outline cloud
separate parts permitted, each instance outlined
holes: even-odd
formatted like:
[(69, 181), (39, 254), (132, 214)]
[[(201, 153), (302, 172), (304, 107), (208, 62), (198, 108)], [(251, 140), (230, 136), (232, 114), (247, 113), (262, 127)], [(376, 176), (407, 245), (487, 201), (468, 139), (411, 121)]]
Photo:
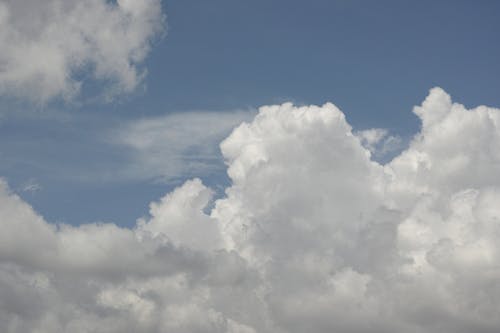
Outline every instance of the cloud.
[(162, 181), (171, 181), (176, 179), (197, 176), (204, 176), (223, 171), (222, 157), (218, 149), (218, 143), (230, 133), (232, 129), (243, 121), (251, 119), (256, 113), (249, 111), (232, 111), (224, 112), (202, 111), (192, 111), (174, 113), (163, 116), (145, 118), (128, 122), (112, 130), (107, 136), (106, 141), (125, 149), (128, 156), (128, 163), (119, 172), (124, 178), (143, 179), (154, 179)]
[(33, 195), (38, 192), (42, 190), (42, 186), (34, 179), (33, 178), (28, 180), (21, 185), (20, 191), (27, 193), (29, 193)]
[(27, 99), (37, 103), (44, 103), (55, 98), (70, 100), (79, 93), (83, 85), (92, 79), (108, 83), (106, 93), (107, 97), (133, 91), (141, 82), (146, 72), (141, 65), (149, 52), (152, 39), (163, 31), (164, 17), (159, 0), (134, 1), (128, 0), (109, 1), (103, 0), (65, 1), (51, 0), (47, 1), (27, 0), (0, 0), (0, 89), (0, 94)]
[(359, 137), (363, 146), (371, 152), (373, 159), (381, 161), (388, 157), (392, 158), (395, 153), (400, 152), (404, 148), (403, 144), (403, 140), (401, 137), (393, 135), (389, 135), (389, 131), (387, 129), (377, 128), (368, 129), (356, 132), (355, 135)]
[[(0, 183), (0, 219), (2, 226), (0, 241), (0, 329), (6, 332), (68, 332), (161, 332), (165, 331), (188, 332), (199, 332), (209, 330), (215, 332), (245, 332), (245, 326), (227, 318), (214, 308), (210, 294), (210, 287), (219, 285), (236, 290), (252, 283), (256, 279), (237, 255), (226, 252), (212, 253), (192, 250), (181, 243), (186, 239), (181, 235), (166, 235), (157, 231), (172, 229), (171, 225), (183, 218), (174, 209), (168, 210), (168, 205), (177, 204), (186, 217), (201, 217), (204, 223), (213, 223), (198, 210), (205, 198), (200, 199), (197, 194), (207, 195), (208, 191), (199, 181), (191, 181), (171, 194), (162, 203), (165, 207), (160, 213), (153, 206), (151, 221), (144, 220), (133, 230), (121, 228), (111, 224), (92, 224), (79, 227), (48, 224), (28, 205), (10, 191), (4, 182)], [(220, 295), (228, 300), (232, 295)], [(199, 237), (198, 242), (207, 242)]]
[[(0, 174), (11, 174), (9, 181), (16, 191), (40, 195), (40, 186), (45, 194), (52, 191), (59, 186), (65, 187), (69, 183), (78, 185), (105, 184), (113, 186), (141, 182), (145, 184), (152, 182), (161, 183), (179, 184), (187, 178), (198, 177), (203, 179), (221, 177), (225, 171), (224, 161), (218, 147), (221, 140), (231, 133), (232, 129), (243, 121), (250, 120), (256, 114), (256, 110), (214, 112), (210, 111), (186, 111), (151, 117), (136, 117), (124, 120), (111, 114), (81, 113), (50, 114), (48, 109), (41, 113), (41, 117), (31, 117), (25, 113), (11, 113), (0, 126), (0, 149), (3, 162), (0, 166)], [(221, 184), (217, 191), (223, 190), (225, 184)], [(58, 200), (51, 197), (55, 205)], [(12, 175), (20, 175), (17, 179)]]
[(499, 330), (500, 268), (500, 189), (498, 167), (500, 160), (500, 110), (483, 106), (470, 110), (455, 102), (441, 89), (435, 88), (414, 112), (422, 121), (422, 128), (404, 151), (384, 165), (374, 161), (363, 136), (353, 131), (340, 110), (332, 104), (298, 107), (288, 104), (262, 107), (254, 119), (237, 127), (221, 144), (231, 184), (209, 213), (204, 212), (212, 199), (212, 191), (194, 178), (151, 205), (149, 215), (140, 219), (132, 230), (110, 224), (93, 224), (77, 227), (49, 224), (27, 204), (11, 192), (4, 181), (0, 184), (0, 330), (8, 332), (38, 331), (43, 332), (333, 332), (495, 332)]

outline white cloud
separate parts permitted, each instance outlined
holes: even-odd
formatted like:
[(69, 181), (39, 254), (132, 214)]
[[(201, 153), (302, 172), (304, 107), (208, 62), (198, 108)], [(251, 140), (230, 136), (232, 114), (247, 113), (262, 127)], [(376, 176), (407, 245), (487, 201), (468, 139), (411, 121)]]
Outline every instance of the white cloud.
[(333, 105), (296, 107), (291, 104), (263, 107), (255, 119), (236, 128), (221, 145), (232, 183), (208, 215), (204, 211), (212, 192), (196, 179), (189, 181), (150, 206), (150, 215), (139, 220), (135, 229), (126, 229), (110, 224), (96, 224), (77, 227), (49, 224), (18, 197), (11, 193), (3, 181), (0, 186), (0, 330), (8, 332), (38, 331), (43, 332), (333, 332), (497, 332), (500, 328), (500, 209), (499, 156), (500, 146), (500, 110), (484, 107), (468, 110), (452, 101), (445, 91), (435, 88), (415, 112), (422, 120), (422, 129), (405, 150), (388, 164), (382, 165), (372, 160), (361, 135), (354, 135), (342, 112)]
[[(178, 245), (183, 245), (198, 250), (215, 250), (221, 248), (221, 242), (217, 227), (216, 221), (205, 215), (203, 211), (210, 201), (213, 193), (201, 183), (200, 179), (196, 179), (187, 182), (180, 188), (175, 189), (173, 192), (167, 195), (158, 202), (154, 202), (150, 204), (150, 211), (151, 219), (147, 220), (141, 218), (138, 222), (138, 227), (141, 231), (150, 233), (155, 237), (161, 235), (165, 235), (173, 242)], [(184, 202), (190, 202), (192, 205), (185, 205)]]
[(192, 195), (197, 191), (208, 192), (199, 181), (192, 181), (172, 193), (161, 203), (168, 207), (159, 212), (153, 207), (151, 221), (144, 221), (134, 230), (121, 228), (111, 224), (96, 224), (73, 227), (65, 225), (54, 226), (47, 223), (17, 196), (11, 193), (4, 182), (0, 183), (0, 220), (2, 224), (0, 239), (0, 331), (5, 332), (154, 332), (172, 331), (181, 332), (200, 332), (204, 331), (225, 332), (230, 328), (235, 332), (244, 332), (246, 325), (228, 319), (214, 307), (210, 294), (211, 285), (233, 286), (237, 291), (243, 281), (247, 285), (252, 283), (252, 274), (246, 272), (245, 262), (234, 254), (225, 252), (215, 253), (194, 251), (179, 243), (185, 240), (194, 247), (206, 241), (200, 237), (197, 242), (174, 235), (161, 234), (163, 224), (183, 217), (174, 209), (168, 209), (174, 202), (187, 217), (206, 219), (199, 210), (202, 203), (197, 195)]
[(165, 181), (170, 181), (176, 178), (181, 178), (210, 175), (223, 170), (222, 158), (218, 149), (218, 143), (231, 132), (234, 127), (243, 121), (250, 119), (256, 114), (252, 111), (231, 111), (225, 112), (197, 111), (173, 113), (163, 116), (146, 118), (132, 121), (112, 130), (107, 136), (106, 141), (125, 148), (129, 157), (129, 163), (117, 172), (126, 178), (141, 179), (153, 179)]
[(359, 137), (363, 146), (370, 151), (372, 155), (375, 160), (380, 160), (390, 154), (393, 154), (403, 149), (403, 140), (401, 137), (394, 135), (389, 135), (389, 131), (385, 129), (377, 128), (368, 129), (356, 132), (355, 135)]
[(30, 0), (2, 0), (0, 4), (0, 81), (0, 94), (10, 95), (31, 100), (38, 103), (44, 103), (54, 98), (59, 97), (69, 100), (77, 95), (86, 77), (109, 82), (106, 93), (108, 97), (118, 94), (131, 92), (139, 85), (146, 72), (140, 66), (149, 52), (152, 39), (163, 31), (164, 21), (160, 0), (131, 1), (127, 0), (110, 1), (102, 0), (67, 1), (53, 0), (46, 1)]
[(35, 180), (37, 179), (29, 179), (21, 185), (20, 191), (30, 193), (30, 194), (34, 194), (42, 190), (42, 186)]

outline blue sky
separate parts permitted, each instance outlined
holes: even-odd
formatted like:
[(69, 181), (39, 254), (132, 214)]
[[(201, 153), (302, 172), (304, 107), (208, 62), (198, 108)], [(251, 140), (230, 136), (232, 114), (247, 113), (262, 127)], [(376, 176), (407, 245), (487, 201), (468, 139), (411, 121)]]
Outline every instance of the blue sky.
[[(188, 178), (198, 176), (211, 187), (221, 189), (228, 183), (217, 146), (219, 141), (227, 135), (234, 124), (252, 117), (259, 106), (291, 101), (297, 104), (322, 104), (330, 100), (345, 113), (350, 124), (359, 130), (374, 127), (386, 128), (393, 134), (409, 139), (421, 125), (410, 109), (422, 101), (431, 87), (440, 86), (468, 108), (481, 104), (500, 106), (500, 44), (498, 40), (500, 28), (500, 3), (496, 1), (246, 1), (213, 1), (174, 0), (162, 2), (168, 27), (164, 37), (155, 37), (149, 54), (139, 67), (148, 71), (141, 85), (109, 102), (93, 98), (105, 83), (86, 78), (81, 94), (69, 102), (56, 98), (40, 104), (5, 92), (0, 98), (0, 175), (8, 181), (12, 189), (50, 221), (74, 224), (97, 221), (131, 225), (146, 212), (148, 204)], [(200, 135), (205, 145), (201, 148), (181, 135), (168, 139), (151, 154), (161, 154), (163, 158), (144, 164), (137, 163), (148, 151), (139, 156), (127, 144), (114, 144), (113, 133), (134, 123), (188, 112), (205, 113), (209, 122), (217, 118), (217, 113), (229, 116), (227, 123), (208, 139)], [(202, 149), (210, 166), (188, 166), (190, 160), (198, 158)], [(83, 79), (88, 75), (83, 69), (80, 74)], [(162, 162), (168, 172), (162, 173)]]

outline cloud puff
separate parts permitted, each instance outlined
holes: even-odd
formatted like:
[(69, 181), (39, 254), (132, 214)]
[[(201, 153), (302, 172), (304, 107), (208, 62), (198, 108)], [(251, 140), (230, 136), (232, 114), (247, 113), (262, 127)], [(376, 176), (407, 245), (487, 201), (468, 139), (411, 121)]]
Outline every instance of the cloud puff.
[(500, 208), (499, 160), (500, 142), (500, 110), (486, 107), (467, 110), (461, 105), (453, 103), (445, 92), (436, 87), (414, 112), (422, 121), (422, 128), (402, 153), (385, 165), (373, 161), (362, 135), (353, 133), (342, 112), (333, 105), (296, 107), (291, 104), (262, 107), (255, 119), (236, 128), (221, 144), (231, 184), (209, 213), (204, 213), (213, 193), (197, 179), (189, 181), (150, 206), (150, 215), (139, 220), (135, 228), (127, 229), (110, 224), (94, 224), (77, 227), (49, 224), (11, 191), (3, 181), (0, 185), (0, 329), (7, 332), (41, 331), (46, 332), (330, 332), (497, 332), (500, 328)]
[(77, 95), (87, 77), (111, 83), (106, 93), (108, 97), (133, 91), (141, 81), (145, 74), (140, 65), (148, 54), (152, 38), (163, 31), (164, 21), (160, 0), (148, 0), (142, 1), (120, 0), (116, 1), (96, 0), (72, 1), (2, 0), (0, 4), (0, 87), (0, 93), (28, 99), (38, 103), (44, 103), (56, 97), (70, 99)]

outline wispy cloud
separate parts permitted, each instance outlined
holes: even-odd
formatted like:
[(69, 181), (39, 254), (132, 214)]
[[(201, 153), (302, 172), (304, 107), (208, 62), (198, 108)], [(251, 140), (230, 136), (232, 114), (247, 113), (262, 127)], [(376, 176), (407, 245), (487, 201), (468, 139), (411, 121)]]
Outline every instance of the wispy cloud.
[(369, 129), (355, 132), (355, 135), (359, 137), (364, 147), (369, 150), (373, 158), (381, 162), (385, 162), (395, 156), (405, 148), (405, 140), (401, 137), (397, 135), (391, 135), (387, 129), (377, 128)]
[(37, 179), (29, 179), (21, 185), (20, 190), (22, 192), (31, 193), (29, 194), (34, 194), (42, 190), (42, 186), (35, 180)]
[(125, 177), (153, 179), (164, 181), (195, 176), (208, 175), (223, 171), (224, 166), (218, 143), (231, 132), (233, 128), (245, 121), (251, 119), (255, 114), (254, 110), (240, 111), (212, 112), (208, 111), (174, 113), (163, 116), (133, 120), (111, 131), (108, 136), (108, 142), (119, 145), (126, 149), (125, 154), (129, 157), (128, 161), (119, 172)]

